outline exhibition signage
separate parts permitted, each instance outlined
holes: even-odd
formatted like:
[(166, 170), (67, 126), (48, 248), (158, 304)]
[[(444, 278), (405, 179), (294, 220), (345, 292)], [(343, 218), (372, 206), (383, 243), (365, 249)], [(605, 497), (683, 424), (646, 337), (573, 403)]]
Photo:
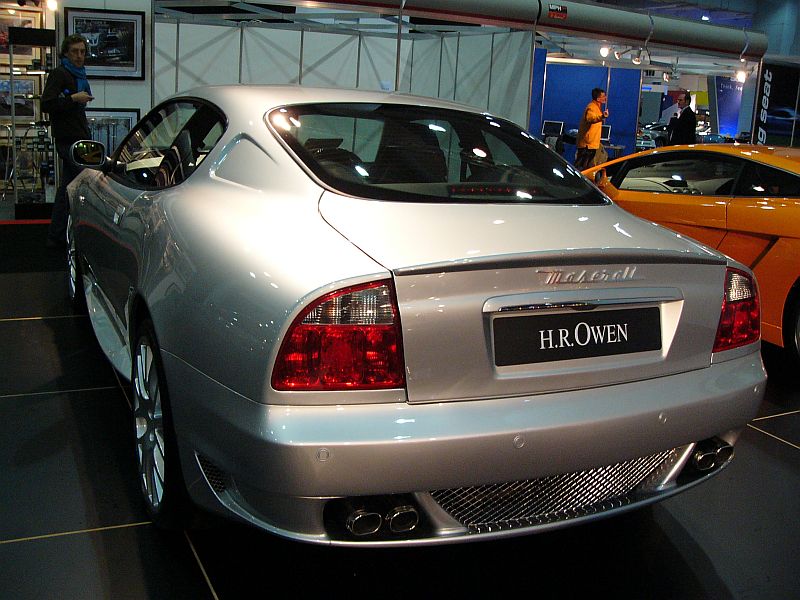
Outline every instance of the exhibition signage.
[(800, 121), (798, 117), (798, 95), (800, 91), (800, 69), (792, 66), (773, 63), (763, 63), (756, 99), (754, 121), (754, 142), (761, 145), (800, 146)]

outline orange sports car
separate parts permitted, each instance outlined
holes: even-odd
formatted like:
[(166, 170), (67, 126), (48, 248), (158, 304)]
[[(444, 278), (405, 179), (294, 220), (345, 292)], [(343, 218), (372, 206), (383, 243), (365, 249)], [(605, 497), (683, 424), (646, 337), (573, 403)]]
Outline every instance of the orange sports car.
[(658, 148), (616, 159), (584, 171), (610, 197), (622, 207), (639, 216), (663, 225), (712, 247), (750, 266), (757, 276), (762, 300), (762, 337), (766, 341), (785, 348), (800, 362), (800, 149), (736, 144), (703, 144)]

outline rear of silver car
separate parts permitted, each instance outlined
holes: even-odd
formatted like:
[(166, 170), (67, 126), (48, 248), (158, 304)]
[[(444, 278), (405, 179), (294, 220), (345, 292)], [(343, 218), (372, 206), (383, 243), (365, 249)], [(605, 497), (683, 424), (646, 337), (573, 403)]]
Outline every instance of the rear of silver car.
[[(193, 499), (202, 506), (230, 513), (270, 531), (298, 540), (339, 545), (431, 544), (517, 535), (605, 516), (664, 498), (705, 480), (729, 464), (739, 430), (753, 417), (763, 396), (765, 377), (759, 350), (757, 291), (750, 272), (740, 264), (614, 207), (571, 168), (510, 124), (485, 116), (427, 112), (405, 133), (435, 132), (443, 151), (425, 154), (417, 144), (397, 142), (380, 162), (386, 134), (371, 157), (356, 132), (379, 131), (363, 123), (326, 131), (318, 115), (351, 118), (360, 110), (380, 117), (381, 106), (289, 107), (271, 112), (270, 126), (300, 167), (320, 186), (319, 219), (341, 236), (342, 247), (362, 255), (359, 271), (309, 290), (272, 323), (281, 333), (268, 351), (261, 397), (247, 396), (232, 382), (213, 379), (170, 348), (163, 354), (172, 397), (191, 397), (191, 402), (173, 402), (184, 475)], [(474, 140), (447, 137), (470, 120), (483, 119), (486, 132), (507, 131), (537, 155), (530, 165), (508, 163), (513, 156)], [(409, 183), (389, 173), (414, 148), (416, 156), (409, 170), (447, 160), (441, 181), (420, 170)], [(297, 247), (311, 248), (325, 264), (325, 252), (297, 230)], [(388, 107), (388, 120), (412, 108)]]

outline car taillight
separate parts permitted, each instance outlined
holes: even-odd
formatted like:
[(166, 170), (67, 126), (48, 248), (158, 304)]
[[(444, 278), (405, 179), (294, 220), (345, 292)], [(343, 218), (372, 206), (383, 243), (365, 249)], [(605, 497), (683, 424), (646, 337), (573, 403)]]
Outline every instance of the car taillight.
[(278, 390), (350, 390), (395, 388), (405, 386), (399, 318), (391, 281), (381, 281), (336, 291), (321, 297), (293, 322), (279, 351), (272, 377), (272, 387)]
[(741, 271), (729, 268), (726, 273), (725, 288), (719, 324), (714, 345), (713, 352), (727, 350), (748, 344), (757, 341), (760, 336), (760, 314), (757, 288), (754, 279), (749, 275)]

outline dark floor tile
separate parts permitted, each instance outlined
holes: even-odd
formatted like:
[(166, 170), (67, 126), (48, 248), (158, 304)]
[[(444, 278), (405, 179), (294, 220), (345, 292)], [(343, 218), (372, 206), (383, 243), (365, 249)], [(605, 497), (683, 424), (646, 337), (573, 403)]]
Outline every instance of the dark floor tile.
[(734, 461), (729, 467), (713, 479), (663, 503), (654, 512), (656, 521), (679, 552), (688, 561), (708, 598), (727, 597), (711, 593), (721, 579), (733, 598), (750, 598), (762, 600), (796, 597), (800, 586), (800, 572), (797, 568), (797, 552), (800, 547), (800, 520), (798, 516), (800, 492), (800, 451), (747, 427), (737, 444)]
[(67, 296), (67, 275), (64, 270), (54, 272), (26, 273), (0, 273), (0, 319), (60, 316), (74, 314)]
[(133, 426), (128, 406), (119, 388), (105, 390), (7, 398), (0, 398), (0, 423), (4, 424), (0, 441), (0, 540), (5, 540), (148, 520), (139, 493), (133, 449)]
[[(267, 563), (275, 573), (282, 573), (287, 585), (302, 591), (299, 597), (317, 598), (334, 590), (342, 591), (347, 598), (375, 598), (379, 589), (381, 598), (484, 597), (518, 596), (522, 590), (537, 598), (618, 598), (679, 599), (729, 596), (725, 581), (711, 581), (712, 574), (698, 574), (653, 518), (650, 507), (627, 514), (558, 531), (499, 541), (432, 547), (413, 547), (398, 549), (339, 548), (315, 546), (284, 540), (246, 527), (234, 526), (189, 534), (219, 598), (241, 598), (261, 580), (260, 566)], [(306, 576), (297, 565), (314, 565), (312, 577)], [(704, 596), (709, 585), (716, 595)]]
[(52, 318), (33, 320), (0, 321), (0, 396), (35, 393), (64, 391), (118, 385), (112, 368), (103, 355), (95, 339), (89, 319), (85, 315), (67, 318)]
[(751, 424), (755, 427), (779, 438), (797, 447), (798, 454), (800, 451), (800, 412), (785, 414), (756, 420)]
[(762, 344), (762, 355), (768, 376), (765, 400), (760, 409), (759, 416), (764, 416), (778, 414), (794, 410), (800, 410), (800, 388), (798, 376), (800, 365), (795, 364), (784, 350), (770, 344)]
[(45, 247), (47, 236), (48, 224), (0, 224), (0, 272), (50, 272), (66, 269), (65, 248), (49, 249)]
[(131, 600), (164, 599), (177, 600), (201, 600), (213, 598), (183, 533), (167, 534), (156, 530), (151, 524), (0, 545), (0, 596), (17, 600), (39, 600), (43, 599), (76, 600), (98, 599)]

